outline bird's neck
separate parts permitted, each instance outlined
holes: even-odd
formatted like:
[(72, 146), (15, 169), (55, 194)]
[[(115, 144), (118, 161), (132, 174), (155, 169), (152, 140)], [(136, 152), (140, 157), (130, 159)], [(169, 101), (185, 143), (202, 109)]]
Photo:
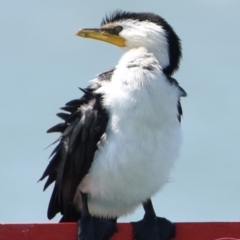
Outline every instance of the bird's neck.
[(121, 58), (119, 62), (119, 64), (134, 64), (138, 63), (144, 65), (148, 64), (152, 64), (152, 62), (157, 63), (163, 70), (167, 65), (168, 67), (169, 62), (168, 53), (164, 51), (162, 51), (158, 49), (151, 49), (143, 47), (138, 47), (140, 48), (135, 48), (127, 49)]

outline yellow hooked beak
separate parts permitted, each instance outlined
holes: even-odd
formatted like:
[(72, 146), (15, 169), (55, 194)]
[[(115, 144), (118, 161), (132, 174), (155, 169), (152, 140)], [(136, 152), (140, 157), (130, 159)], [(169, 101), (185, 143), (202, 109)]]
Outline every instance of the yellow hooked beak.
[(82, 37), (86, 38), (90, 38), (106, 42), (113, 44), (120, 47), (125, 47), (125, 39), (117, 35), (113, 34), (107, 29), (79, 29), (81, 30), (77, 31), (76, 35)]

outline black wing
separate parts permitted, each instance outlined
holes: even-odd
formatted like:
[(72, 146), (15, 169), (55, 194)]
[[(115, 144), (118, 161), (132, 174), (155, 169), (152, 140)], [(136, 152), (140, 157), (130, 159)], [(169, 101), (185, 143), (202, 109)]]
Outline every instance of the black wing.
[[(70, 101), (61, 109), (70, 113), (62, 113), (56, 114), (65, 121), (49, 129), (47, 132), (60, 132), (61, 134), (58, 144), (51, 154), (51, 159), (40, 180), (42, 180), (46, 177), (48, 177), (44, 187), (44, 191), (51, 183), (55, 182), (55, 184), (49, 204), (48, 211), (48, 218), (52, 219), (59, 211), (63, 216), (64, 221), (72, 221), (76, 220), (77, 212), (73, 204), (73, 200), (78, 186), (82, 179), (88, 172), (93, 160), (97, 145), (106, 128), (108, 120), (108, 115), (102, 104), (102, 96), (93, 92), (100, 86), (97, 82), (85, 89), (80, 89), (85, 93), (82, 98)], [(112, 79), (111, 78), (113, 70), (98, 76), (99, 81)]]
[[(177, 86), (180, 91), (180, 97), (186, 97), (187, 95), (186, 91), (181, 87), (179, 85), (176, 79), (175, 79), (170, 76), (166, 75), (167, 79), (168, 80), (170, 84), (175, 84), (173, 85)], [(183, 116), (183, 111), (181, 105), (180, 100), (179, 98), (177, 105), (178, 114), (177, 119), (178, 117), (179, 122), (181, 122), (182, 114)]]

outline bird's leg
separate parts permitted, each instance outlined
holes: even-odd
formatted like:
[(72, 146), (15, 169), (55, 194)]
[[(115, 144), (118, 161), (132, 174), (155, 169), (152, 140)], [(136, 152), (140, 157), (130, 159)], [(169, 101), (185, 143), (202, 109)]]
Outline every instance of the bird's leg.
[(78, 240), (109, 240), (111, 237), (116, 231), (117, 230), (116, 225), (116, 219), (107, 219), (92, 217), (89, 212), (88, 208), (87, 199), (87, 194), (81, 192), (82, 198), (82, 204), (81, 217), (79, 221), (78, 222)]
[(150, 199), (143, 204), (144, 211), (145, 209), (145, 214), (142, 220), (137, 222), (132, 222), (134, 238), (138, 240), (168, 240), (175, 237), (175, 227), (173, 223), (172, 223), (168, 220), (164, 218), (157, 217), (154, 211), (152, 203)]
[(82, 203), (81, 216), (80, 220), (78, 220), (78, 240), (97, 240), (95, 239), (95, 235), (94, 224), (93, 219), (89, 212), (87, 201), (87, 194), (81, 192), (82, 199)]

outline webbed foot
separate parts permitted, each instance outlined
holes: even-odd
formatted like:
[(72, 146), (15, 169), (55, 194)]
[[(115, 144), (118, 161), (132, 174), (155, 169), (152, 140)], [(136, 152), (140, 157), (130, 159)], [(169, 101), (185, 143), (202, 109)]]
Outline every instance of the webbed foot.
[(134, 238), (138, 240), (168, 240), (175, 237), (175, 228), (174, 224), (164, 218), (156, 217), (153, 219), (144, 219), (140, 221), (132, 223), (133, 227)]
[(95, 234), (96, 240), (109, 240), (114, 233), (117, 232), (116, 221), (117, 220), (103, 219), (98, 219), (96, 218), (94, 222)]
[(134, 238), (138, 240), (169, 240), (175, 237), (175, 227), (173, 223), (172, 223), (168, 220), (164, 218), (156, 217), (151, 201), (152, 200), (148, 200), (147, 202), (143, 204), (144, 210), (145, 208), (145, 213), (144, 217), (141, 221), (135, 222), (132, 223), (133, 229)]
[(109, 240), (113, 234), (117, 231), (116, 224), (116, 220), (106, 219), (97, 218), (90, 215), (87, 204), (87, 194), (81, 193), (82, 197), (82, 206), (81, 217), (79, 221), (78, 219), (78, 240)]

